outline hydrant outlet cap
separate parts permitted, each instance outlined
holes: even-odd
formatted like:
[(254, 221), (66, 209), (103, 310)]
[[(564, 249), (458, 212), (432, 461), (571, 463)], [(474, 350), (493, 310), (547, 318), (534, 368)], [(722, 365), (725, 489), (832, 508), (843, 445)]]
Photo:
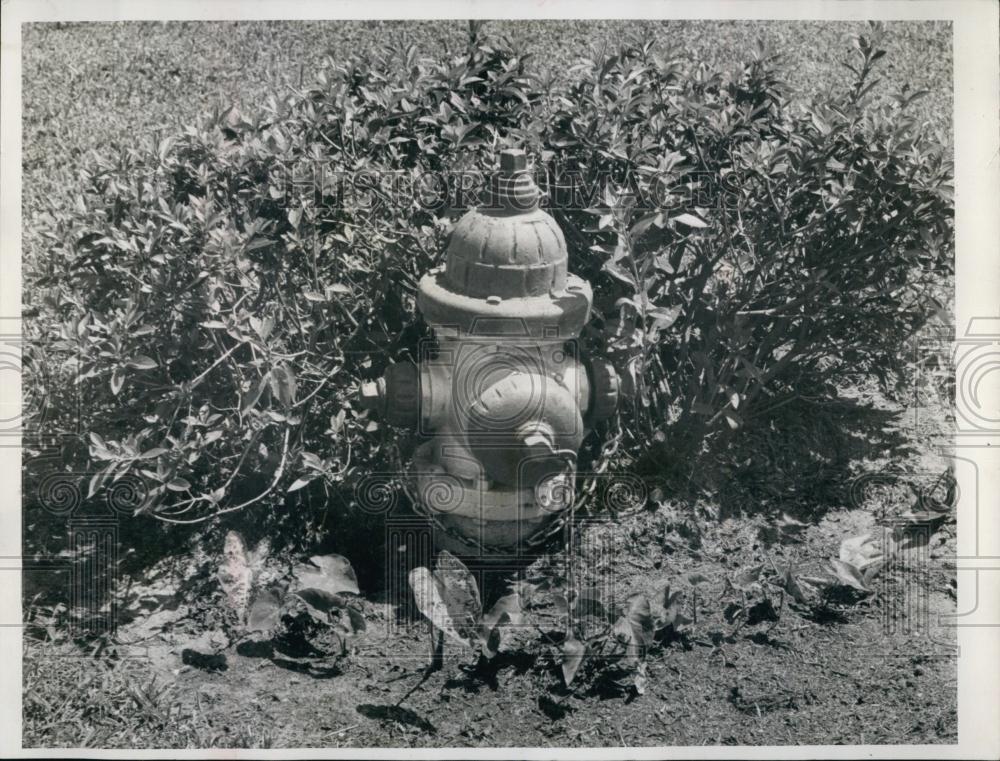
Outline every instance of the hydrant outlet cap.
[(420, 405), (420, 393), (419, 376), (417, 368), (414, 364), (407, 362), (401, 362), (390, 365), (387, 369), (385, 376), (385, 406), (384, 411), (385, 419), (393, 425), (411, 427), (416, 427), (418, 420)]

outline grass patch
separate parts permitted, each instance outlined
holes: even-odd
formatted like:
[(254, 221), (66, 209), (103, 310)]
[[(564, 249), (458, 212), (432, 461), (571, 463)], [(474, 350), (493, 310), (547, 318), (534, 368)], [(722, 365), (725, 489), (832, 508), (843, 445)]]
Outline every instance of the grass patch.
[(273, 731), (260, 722), (214, 721), (210, 714), (185, 704), (176, 685), (154, 671), (151, 664), (140, 658), (118, 658), (98, 651), (89, 656), (76, 645), (35, 640), (25, 638), (23, 663), (23, 746), (53, 748), (267, 748), (273, 745)]

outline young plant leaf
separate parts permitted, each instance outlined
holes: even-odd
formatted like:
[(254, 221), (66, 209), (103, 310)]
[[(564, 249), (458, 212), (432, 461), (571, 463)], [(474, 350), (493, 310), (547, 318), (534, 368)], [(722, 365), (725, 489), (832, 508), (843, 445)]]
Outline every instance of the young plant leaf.
[(632, 596), (629, 600), (628, 606), (623, 617), (628, 624), (631, 635), (631, 641), (642, 648), (648, 647), (653, 642), (654, 630), (654, 621), (650, 603), (646, 595), (638, 594)]
[(578, 640), (574, 637), (569, 637), (563, 642), (561, 665), (564, 682), (567, 687), (572, 683), (586, 654), (586, 645)]
[(282, 596), (276, 589), (264, 589), (257, 594), (251, 605), (247, 619), (247, 630), (251, 632), (270, 632), (276, 627), (280, 619)]
[(612, 612), (605, 603), (601, 590), (595, 587), (582, 589), (577, 595), (573, 604), (574, 615), (580, 619), (590, 619), (605, 623), (610, 623), (614, 620)]
[(521, 622), (522, 616), (522, 607), (520, 593), (514, 592), (498, 599), (493, 606), (490, 611), (485, 614), (482, 619), (482, 624), (487, 627), (491, 628), (495, 627), (503, 616), (506, 616), (508, 622), (518, 626)]
[(248, 562), (245, 543), (239, 532), (229, 531), (225, 537), (222, 562), (217, 571), (216, 577), (224, 593), (226, 605), (236, 613), (241, 622), (246, 618), (252, 584), (253, 573)]
[(301, 589), (289, 595), (290, 598), (296, 598), (305, 605), (305, 610), (318, 622), (331, 626), (338, 636), (341, 644), (345, 651), (348, 644), (363, 635), (367, 627), (363, 613), (351, 600), (341, 594), (332, 594), (319, 589)]
[(844, 584), (864, 593), (870, 593), (871, 591), (859, 570), (851, 564), (839, 559), (831, 559), (830, 564), (837, 578)]
[(447, 606), (443, 598), (437, 581), (431, 571), (424, 567), (419, 567), (410, 571), (408, 580), (418, 608), (436, 630), (440, 631), (450, 638), (461, 644), (468, 645), (468, 641), (454, 626)]
[(306, 590), (301, 590), (307, 592), (305, 596), (298, 593), (291, 593), (285, 596), (279, 612), (279, 618), (284, 619), (288, 617), (296, 618), (302, 614), (308, 615), (314, 622), (327, 627), (330, 623), (329, 611), (318, 608), (311, 604), (310, 599), (317, 599), (311, 597)]
[(691, 619), (684, 615), (681, 610), (682, 606), (682, 595), (680, 591), (672, 591), (670, 585), (666, 584), (662, 589), (659, 600), (651, 601), (651, 614), (653, 618), (654, 631), (658, 632), (669, 627), (678, 632), (684, 625), (691, 623)]
[(329, 555), (310, 557), (308, 564), (300, 564), (293, 569), (293, 575), (297, 582), (296, 588), (315, 588), (331, 594), (346, 592), (354, 594), (360, 594), (356, 575), (348, 559), (338, 554)]
[(480, 623), (479, 634), (479, 639), (482, 646), (484, 655), (489, 659), (493, 658), (497, 653), (502, 643), (502, 627), (511, 621), (510, 612), (503, 610), (498, 613), (492, 612)]
[(644, 695), (646, 692), (648, 681), (647, 665), (645, 661), (641, 661), (636, 666), (632, 676), (634, 689), (639, 696)]
[(804, 605), (808, 605), (809, 601), (808, 597), (793, 572), (793, 566), (789, 564), (784, 573), (779, 579), (778, 583), (784, 591), (792, 597), (795, 602)]
[(468, 641), (475, 636), (482, 613), (481, 600), (476, 580), (462, 562), (445, 550), (438, 555), (433, 574), (437, 582), (439, 593), (448, 611), (453, 627)]
[(739, 591), (748, 592), (758, 584), (764, 566), (763, 564), (742, 569), (729, 580), (733, 587)]
[(305, 602), (317, 610), (323, 613), (328, 613), (334, 610), (346, 608), (348, 604), (348, 599), (340, 594), (332, 593), (322, 589), (314, 588), (304, 588), (295, 590), (292, 594), (297, 596)]
[(874, 537), (869, 534), (848, 538), (841, 542), (839, 550), (839, 559), (861, 570), (873, 563), (879, 562), (883, 557)]

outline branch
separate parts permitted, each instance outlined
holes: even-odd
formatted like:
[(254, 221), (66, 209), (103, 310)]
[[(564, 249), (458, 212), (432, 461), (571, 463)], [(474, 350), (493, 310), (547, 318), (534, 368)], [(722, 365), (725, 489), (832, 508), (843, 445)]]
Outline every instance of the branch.
[(162, 521), (173, 524), (188, 525), (201, 523), (224, 514), (238, 511), (259, 501), (271, 493), (280, 481), (284, 474), (288, 452), (290, 428), (286, 426), (284, 435), (282, 456), (271, 483), (265, 490), (255, 497), (242, 503), (219, 510), (209, 515), (191, 519), (178, 520), (159, 515), (153, 516)]

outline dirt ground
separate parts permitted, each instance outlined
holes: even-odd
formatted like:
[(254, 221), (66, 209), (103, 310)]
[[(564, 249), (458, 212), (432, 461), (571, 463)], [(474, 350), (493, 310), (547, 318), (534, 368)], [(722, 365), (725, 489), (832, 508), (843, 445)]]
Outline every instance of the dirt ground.
[[(949, 517), (894, 554), (864, 595), (830, 595), (800, 605), (768, 584), (743, 596), (728, 583), (742, 569), (758, 565), (814, 579), (846, 537), (891, 532), (898, 516), (920, 504), (920, 482), (947, 468), (947, 459), (934, 448), (943, 420), (882, 401), (864, 400), (881, 427), (865, 457), (853, 460), (859, 474), (841, 503), (811, 504), (806, 490), (797, 511), (795, 498), (779, 500), (780, 511), (721, 509), (719, 495), (699, 507), (703, 517), (694, 533), (677, 503), (667, 501), (615, 521), (596, 521), (581, 530), (576, 562), (589, 576), (602, 578), (617, 601), (639, 591), (652, 595), (666, 582), (681, 590), (689, 626), (655, 642), (647, 655), (648, 681), (643, 695), (603, 677), (599, 661), (586, 666), (570, 690), (563, 685), (552, 599), (541, 593), (493, 660), (478, 660), (472, 650), (448, 646), (442, 669), (428, 672), (430, 642), (426, 623), (394, 606), (389, 590), (361, 589), (367, 632), (348, 656), (301, 655), (240, 641), (216, 617), (219, 595), (175, 596), (179, 578), (212, 578), (215, 560), (208, 556), (177, 557), (132, 588), (140, 613), (89, 658), (73, 646), (25, 638), (25, 744), (172, 747), (328, 747), (627, 746), (726, 744), (815, 744), (952, 743), (957, 741), (956, 647), (948, 616), (955, 615), (954, 520)], [(192, 657), (184, 650), (214, 638), (215, 661)], [(58, 711), (44, 686), (53, 679), (78, 688), (60, 691)], [(734, 619), (731, 612), (743, 601), (750, 615)], [(887, 436), (906, 445), (881, 448)], [(704, 576), (696, 591), (688, 580)], [(110, 696), (124, 685), (124, 697)]]
[[(474, 668), (470, 652), (446, 656), (445, 667), (423, 680), (429, 651), (428, 629), (421, 623), (406, 624), (398, 634), (388, 633), (393, 614), (385, 605), (366, 604), (370, 636), (355, 656), (323, 673), (299, 672), (294, 663), (227, 654), (228, 670), (212, 673), (188, 667), (175, 676), (178, 693), (210, 727), (224, 733), (251, 726), (267, 728), (273, 747), (426, 746), (618, 746), (729, 744), (940, 743), (956, 739), (955, 655), (952, 635), (937, 619), (955, 611), (945, 572), (937, 563), (923, 621), (898, 610), (887, 632), (890, 608), (911, 578), (902, 573), (885, 583), (885, 597), (822, 622), (784, 611), (777, 622), (766, 621), (731, 636), (715, 602), (723, 584), (709, 583), (695, 636), (660, 648), (649, 657), (650, 690), (640, 697), (606, 693), (597, 687), (573, 695), (562, 686), (558, 665), (549, 653), (506, 649), (487, 665)], [(671, 571), (698, 570), (720, 581), (718, 569), (730, 551), (693, 558), (665, 558), (650, 542), (630, 565), (628, 581), (640, 586)], [(862, 530), (868, 521), (858, 510), (830, 517), (806, 533), (804, 550), (829, 547), (844, 529)], [(747, 528), (723, 524), (718, 531), (721, 546), (740, 547)]]

